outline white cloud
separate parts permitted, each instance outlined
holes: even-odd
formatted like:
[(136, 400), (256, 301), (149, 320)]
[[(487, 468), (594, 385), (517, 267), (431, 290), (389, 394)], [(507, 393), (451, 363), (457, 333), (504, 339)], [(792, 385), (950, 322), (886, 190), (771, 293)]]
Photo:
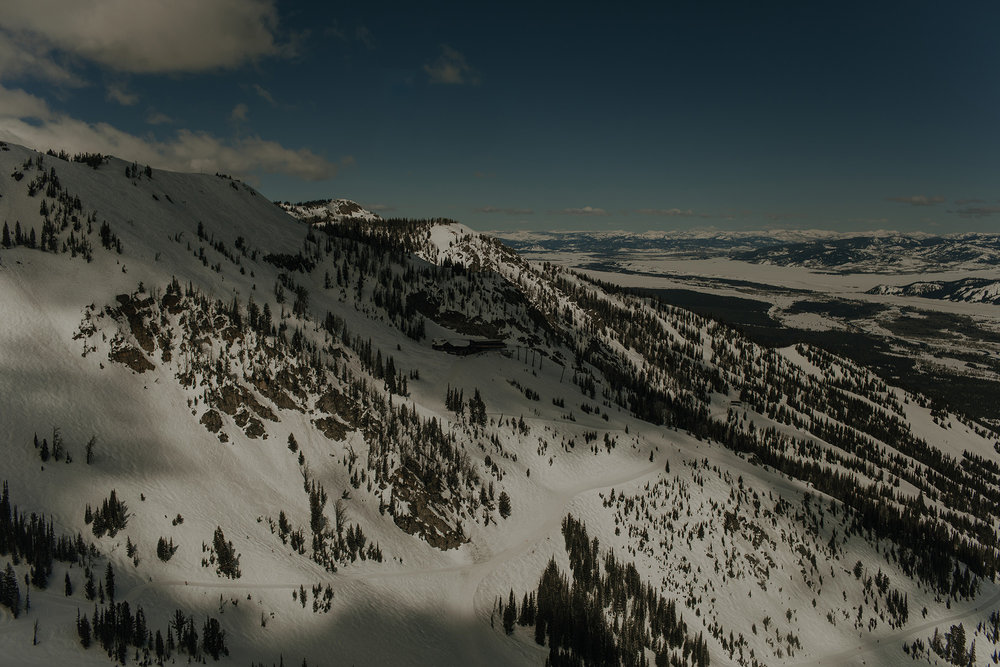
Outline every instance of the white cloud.
[(123, 85), (117, 84), (110, 84), (107, 88), (107, 100), (114, 101), (124, 106), (131, 106), (136, 104), (139, 100), (138, 95), (128, 92)]
[(603, 209), (593, 207), (588, 205), (581, 208), (567, 208), (550, 212), (556, 214), (577, 215), (600, 216), (604, 216), (609, 215), (607, 211)]
[(352, 30), (347, 26), (341, 24), (337, 21), (333, 21), (329, 26), (324, 29), (324, 34), (333, 37), (346, 44), (352, 44), (357, 43), (369, 50), (374, 50), (376, 46), (374, 36), (370, 29), (365, 25), (359, 24)]
[(480, 81), (478, 72), (468, 64), (463, 54), (446, 45), (441, 45), (441, 54), (437, 59), (430, 63), (424, 65), (423, 69), (428, 74), (430, 83), (453, 84), (469, 84), (476, 85)]
[(0, 30), (0, 81), (23, 77), (33, 77), (66, 86), (79, 86), (83, 83), (66, 68), (56, 62), (48, 52), (48, 49), (35, 38), (25, 35), (15, 37)]
[(277, 104), (270, 92), (258, 84), (253, 84), (253, 88), (256, 94), (273, 106), (276, 106)]
[(916, 195), (918, 196), (902, 197), (891, 197), (886, 200), (901, 203), (907, 203), (916, 206), (930, 206), (945, 202), (945, 198), (941, 196), (934, 196)]
[(52, 118), (54, 114), (49, 108), (45, 101), (20, 89), (7, 89), (0, 85), (0, 130), (9, 119), (43, 121)]
[(706, 214), (694, 212), (692, 209), (680, 209), (676, 208), (666, 209), (659, 209), (645, 208), (643, 209), (637, 209), (635, 212), (641, 215), (649, 215), (673, 217), (710, 217)]
[[(170, 170), (213, 173), (222, 172), (245, 176), (258, 172), (288, 174), (308, 180), (323, 180), (336, 175), (338, 166), (307, 149), (289, 149), (276, 142), (253, 136), (226, 141), (207, 133), (181, 129), (169, 140), (160, 141), (127, 133), (106, 123), (88, 123), (50, 109), (44, 100), (17, 89), (7, 89), (0, 84), (0, 139), (42, 150), (50, 148), (65, 150), (70, 153), (87, 152), (109, 153), (125, 159)], [(342, 159), (340, 166), (348, 166), (354, 162), (352, 157)]]
[(150, 111), (146, 118), (146, 122), (151, 125), (171, 124), (175, 121), (169, 116), (160, 112)]
[(374, 38), (370, 30), (365, 25), (359, 25), (355, 30), (355, 39), (369, 50), (373, 50), (375, 47), (375, 43)]
[(492, 206), (486, 206), (476, 209), (476, 212), (485, 213), (498, 213), (517, 216), (520, 215), (530, 215), (535, 212), (531, 209), (507, 208), (500, 208)]
[(964, 218), (970, 218), (975, 219), (995, 216), (1000, 214), (1000, 206), (968, 206), (951, 212), (955, 213)]
[(791, 220), (800, 220), (808, 218), (807, 215), (796, 213), (767, 213), (763, 216), (768, 220), (774, 222), (783, 222)]
[(248, 106), (244, 103), (238, 103), (233, 109), (230, 114), (230, 120), (234, 122), (242, 122), (247, 120), (248, 116)]
[(278, 20), (273, 0), (157, 0), (137, 2), (133, 0), (9, 0), (0, 14), (0, 27), (20, 45), (33, 40), (39, 46), (27, 54), (22, 48), (21, 63), (0, 60), (0, 66), (45, 72), (48, 79), (64, 76), (53, 62), (30, 63), (22, 60), (53, 49), (79, 56), (118, 71), (147, 73), (188, 72), (235, 67), (258, 58), (287, 53), (291, 47), (278, 43), (276, 36)]

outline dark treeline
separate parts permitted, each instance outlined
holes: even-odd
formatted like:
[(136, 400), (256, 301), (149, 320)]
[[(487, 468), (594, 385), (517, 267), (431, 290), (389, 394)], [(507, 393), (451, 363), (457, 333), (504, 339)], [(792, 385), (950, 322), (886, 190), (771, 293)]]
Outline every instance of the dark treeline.
[(54, 560), (70, 563), (83, 562), (92, 552), (79, 533), (74, 539), (63, 535), (56, 537), (53, 522), (33, 513), (29, 515), (19, 512), (16, 507), (11, 505), (6, 479), (0, 497), (0, 555), (11, 555), (14, 566), (23, 560), (30, 565), (30, 582), (37, 588), (46, 588), (53, 569)]
[(118, 499), (116, 491), (112, 490), (96, 511), (92, 510), (90, 505), (86, 504), (84, 517), (85, 523), (91, 524), (94, 535), (99, 538), (106, 533), (112, 538), (127, 525), (129, 514), (127, 504)]
[(700, 634), (692, 636), (678, 613), (674, 600), (665, 599), (655, 587), (644, 582), (633, 564), (618, 561), (613, 552), (601, 553), (598, 539), (590, 538), (583, 523), (568, 514), (562, 524), (566, 550), (570, 560), (571, 578), (561, 572), (553, 557), (541, 576), (536, 592), (523, 597), (519, 610), (512, 590), (506, 605), (499, 603), (499, 610), (506, 633), (512, 632), (514, 623), (524, 626), (534, 626), (535, 642), (550, 646), (546, 665), (615, 665), (638, 666), (647, 665), (646, 650), (653, 652), (656, 666), (710, 665), (707, 643)]
[(176, 661), (177, 654), (186, 654), (189, 661), (202, 662), (209, 657), (216, 661), (229, 654), (225, 632), (216, 618), (207, 616), (199, 634), (196, 628), (194, 616), (189, 616), (182, 610), (175, 611), (168, 625), (166, 638), (160, 629), (153, 630), (148, 626), (143, 608), (138, 605), (133, 613), (128, 601), (111, 602), (105, 606), (94, 606), (92, 620), (85, 614), (77, 618), (77, 632), (82, 646), (87, 649), (95, 642), (106, 651), (108, 656), (123, 665), (127, 663), (132, 653), (139, 663), (149, 665), (154, 659), (157, 665), (163, 665), (167, 660)]

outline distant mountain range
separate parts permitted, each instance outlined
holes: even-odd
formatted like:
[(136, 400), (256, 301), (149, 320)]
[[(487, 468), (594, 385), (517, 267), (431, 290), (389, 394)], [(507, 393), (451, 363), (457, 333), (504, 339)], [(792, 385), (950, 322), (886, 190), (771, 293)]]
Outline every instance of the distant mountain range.
[(817, 230), (733, 231), (631, 232), (499, 232), (493, 233), (517, 251), (528, 253), (572, 252), (589, 254), (607, 259), (624, 252), (659, 252), (678, 258), (699, 258), (722, 257), (759, 264), (805, 267), (816, 270), (850, 273), (902, 273), (929, 270), (976, 270), (1000, 266), (1000, 234), (968, 234), (937, 236), (918, 233), (904, 234), (892, 231), (845, 233)]
[(806, 242), (773, 244), (750, 250), (731, 253), (731, 258), (756, 263), (765, 263), (783, 266), (801, 266), (806, 268), (855, 273), (892, 273), (919, 272), (925, 270), (982, 269), (1000, 266), (1000, 235), (964, 234), (962, 235), (927, 237), (912, 235), (865, 235), (846, 238), (818, 240)]
[(866, 292), (870, 294), (878, 294), (904, 296), (915, 296), (952, 301), (989, 303), (994, 304), (1000, 304), (1000, 280), (995, 280), (976, 278), (966, 278), (952, 281), (938, 281), (916, 282), (903, 285), (879, 285)]

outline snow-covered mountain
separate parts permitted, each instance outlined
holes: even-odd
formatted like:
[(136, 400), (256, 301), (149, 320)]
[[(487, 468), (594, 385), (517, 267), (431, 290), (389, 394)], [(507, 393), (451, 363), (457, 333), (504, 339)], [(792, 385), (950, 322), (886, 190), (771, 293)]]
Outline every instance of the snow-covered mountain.
[(854, 232), (836, 232), (821, 230), (720, 231), (715, 230), (639, 232), (497, 232), (497, 236), (517, 251), (536, 253), (569, 252), (590, 254), (593, 260), (613, 262), (620, 253), (658, 253), (670, 256), (695, 258), (722, 257), (759, 264), (806, 267), (814, 270), (850, 273), (914, 273), (929, 270), (978, 270), (995, 267), (1000, 261), (1000, 234), (963, 234), (936, 236), (920, 233), (904, 234), (892, 231)]
[(279, 206), (293, 216), (309, 224), (320, 226), (330, 224), (336, 224), (348, 221), (376, 222), (382, 220), (379, 215), (363, 208), (357, 203), (347, 199), (330, 199), (297, 203), (279, 202)]
[(218, 659), (230, 664), (562, 664), (909, 664), (912, 657), (958, 656), (975, 640), (975, 662), (986, 665), (997, 648), (1000, 478), (997, 432), (885, 383), (863, 367), (811, 347), (765, 349), (716, 322), (597, 284), (557, 266), (530, 264), (497, 240), (452, 221), (345, 221), (306, 227), (244, 184), (226, 177), (164, 172), (101, 156), (51, 156), (4, 144), (0, 148), (0, 382), (4, 493), (0, 501), (0, 570), (0, 649), (16, 664), (97, 664)]
[(1000, 304), (1000, 280), (992, 280), (981, 278), (966, 278), (953, 281), (932, 281), (916, 282), (903, 285), (878, 285), (867, 292), (870, 294), (913, 296), (954, 301)]
[(905, 273), (932, 270), (974, 270), (996, 267), (1000, 261), (1000, 234), (962, 234), (950, 236), (931, 237), (911, 235), (869, 236), (777, 245), (733, 254), (733, 258), (756, 263), (767, 263), (785, 266), (801, 266), (814, 269), (851, 273)]
[(623, 251), (657, 251), (679, 254), (690, 253), (708, 256), (724, 255), (735, 251), (748, 251), (783, 243), (804, 243), (820, 240), (847, 238), (852, 235), (822, 230), (725, 231), (712, 229), (700, 230), (677, 230), (636, 232), (619, 230), (597, 231), (499, 231), (491, 233), (515, 250), (533, 252), (579, 252), (599, 254), (610, 254)]

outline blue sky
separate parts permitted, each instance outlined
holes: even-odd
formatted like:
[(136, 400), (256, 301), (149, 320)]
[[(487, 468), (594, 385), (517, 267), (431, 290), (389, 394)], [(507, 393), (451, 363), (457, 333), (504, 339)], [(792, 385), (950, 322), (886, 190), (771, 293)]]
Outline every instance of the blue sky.
[(0, 138), (41, 148), (102, 151), (169, 169), (231, 173), (248, 179), (270, 198), (292, 201), (347, 196), (388, 215), (453, 217), (479, 229), (892, 229), (929, 232), (1000, 231), (1000, 156), (997, 9), (993, 3), (771, 3), (662, 2), (655, 8), (534, 3), (389, 4), (276, 3), (269, 0), (89, 0), (13, 0), (0, 16)]

